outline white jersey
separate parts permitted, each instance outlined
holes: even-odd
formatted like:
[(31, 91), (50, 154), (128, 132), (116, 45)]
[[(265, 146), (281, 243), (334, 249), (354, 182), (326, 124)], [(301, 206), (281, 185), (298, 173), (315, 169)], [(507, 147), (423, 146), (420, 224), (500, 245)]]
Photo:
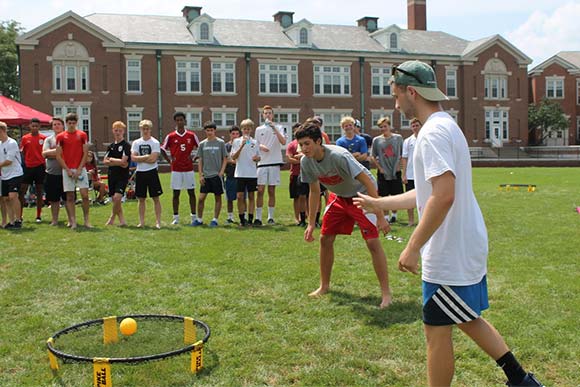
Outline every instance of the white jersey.
[(432, 192), (431, 179), (449, 171), (455, 176), (455, 200), (443, 222), (421, 249), (422, 265), (422, 279), (428, 282), (456, 286), (465, 286), (479, 283), (486, 272), (488, 249), (488, 239), (484, 219), (473, 192), (471, 161), (467, 142), (461, 130), (451, 116), (444, 112), (436, 112), (429, 117), (418, 134), (414, 152), (414, 172), (418, 213), (421, 217), (428, 199)]
[(4, 162), (6, 160), (10, 160), (12, 163), (8, 165), (1, 168), (1, 180), (9, 180), (13, 178), (18, 177), (23, 175), (23, 170), (21, 162), (21, 156), (19, 147), (16, 141), (12, 138), (8, 138), (5, 142), (0, 142), (0, 162)]
[(402, 154), (402, 158), (407, 158), (406, 169), (406, 175), (405, 177), (409, 180), (414, 180), (413, 156), (416, 142), (416, 135), (412, 135), (405, 139), (403, 143)]
[(233, 156), (240, 148), (242, 144), (242, 141), (246, 142), (236, 161), (234, 176), (236, 178), (257, 178), (257, 167), (256, 162), (252, 160), (254, 156), (261, 156), (258, 142), (254, 139), (247, 140), (241, 137), (234, 139), (230, 155)]
[[(272, 127), (270, 126), (262, 125), (257, 128), (255, 134), (255, 139), (261, 144), (268, 148), (269, 152), (261, 152), (261, 159), (258, 163), (259, 166), (264, 166), (283, 165), (284, 163), (282, 156), (282, 145), (279, 140)], [(275, 125), (277, 131), (284, 136), (284, 129), (279, 125)]]
[[(152, 137), (145, 141), (142, 137), (132, 142), (131, 153), (136, 153), (140, 156), (147, 155), (155, 153), (160, 153), (160, 144), (158, 140)], [(153, 163), (137, 162), (137, 166), (136, 171), (141, 172), (152, 170), (158, 168), (158, 163), (157, 161)]]

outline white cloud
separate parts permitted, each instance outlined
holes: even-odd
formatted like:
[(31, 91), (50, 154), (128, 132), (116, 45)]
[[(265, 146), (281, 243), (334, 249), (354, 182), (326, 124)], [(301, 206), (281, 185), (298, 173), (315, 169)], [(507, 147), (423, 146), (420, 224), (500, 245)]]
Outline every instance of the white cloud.
[(532, 13), (526, 22), (507, 34), (507, 39), (529, 56), (533, 58), (534, 62), (530, 68), (535, 66), (560, 51), (567, 50), (580, 50), (580, 3), (570, 2), (561, 6), (550, 13), (536, 11)]

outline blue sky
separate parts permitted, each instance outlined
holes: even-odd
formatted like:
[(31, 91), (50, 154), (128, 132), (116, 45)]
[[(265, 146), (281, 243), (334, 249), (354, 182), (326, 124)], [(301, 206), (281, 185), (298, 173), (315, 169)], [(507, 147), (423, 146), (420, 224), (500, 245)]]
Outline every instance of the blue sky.
[[(184, 5), (201, 6), (203, 11), (215, 18), (235, 18), (257, 20), (272, 20), (272, 15), (278, 11), (292, 11), (296, 21), (305, 18), (314, 23), (326, 24), (356, 25), (356, 20), (364, 16), (379, 17), (379, 28), (394, 24), (407, 28), (406, 0), (359, 0), (355, 2), (344, 0), (324, 1), (302, 0), (267, 1), (241, 0), (199, 0), (195, 1), (153, 0), (102, 0), (91, 2), (64, 0), (0, 0), (0, 20), (17, 20), (28, 30), (32, 29), (69, 10), (83, 16), (93, 13), (111, 13), (173, 15), (178, 16)], [(533, 59), (532, 67), (562, 50), (580, 50), (580, 2), (576, 0), (488, 0), (484, 1), (454, 0), (427, 0), (427, 26), (429, 30), (444, 31), (465, 39), (474, 40), (493, 35), (500, 34)]]

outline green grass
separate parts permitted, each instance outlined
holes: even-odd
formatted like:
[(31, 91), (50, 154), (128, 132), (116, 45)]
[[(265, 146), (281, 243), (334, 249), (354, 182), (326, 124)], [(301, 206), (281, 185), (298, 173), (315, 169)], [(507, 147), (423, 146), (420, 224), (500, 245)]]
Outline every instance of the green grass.
[[(205, 351), (205, 369), (198, 375), (189, 374), (189, 355), (135, 366), (112, 365), (114, 386), (421, 386), (426, 384), (425, 347), (421, 321), (420, 278), (395, 271), (397, 257), (405, 245), (382, 238), (388, 260), (395, 303), (387, 310), (378, 310), (380, 291), (363, 241), (356, 229), (352, 237), (337, 237), (332, 293), (320, 299), (309, 299), (306, 294), (318, 286), (318, 245), (302, 241), (302, 229), (292, 226), (291, 205), (285, 184), (278, 191), (277, 226), (258, 229), (242, 229), (224, 226), (216, 229), (164, 226), (162, 230), (103, 227), (111, 206), (90, 208), (95, 230), (70, 230), (31, 223), (34, 209), (25, 210), (25, 229), (17, 232), (0, 231), (0, 311), (0, 386), (92, 386), (91, 364), (62, 364), (58, 378), (50, 372), (44, 341), (56, 332), (73, 324), (106, 316), (139, 313), (164, 313), (190, 316), (206, 322), (213, 331)], [(490, 240), (489, 277), (490, 309), (483, 315), (497, 327), (521, 362), (549, 386), (578, 386), (580, 363), (578, 325), (580, 319), (579, 216), (572, 207), (580, 203), (580, 170), (570, 168), (480, 169), (474, 169), (474, 186), (487, 223)], [(69, 335), (56, 343), (71, 351), (103, 353), (112, 356), (165, 350), (180, 343), (181, 326), (175, 326), (175, 332), (160, 325), (158, 342), (150, 334), (156, 325), (139, 324), (142, 330), (113, 347), (102, 348), (99, 329)], [(501, 386), (505, 380), (503, 373), (464, 335), (455, 333), (456, 363), (455, 386)], [(539, 186), (536, 192), (499, 192), (500, 183), (531, 183)], [(130, 202), (123, 205), (130, 224), (137, 224), (137, 203)], [(171, 222), (171, 197), (167, 192), (162, 198), (165, 223)], [(395, 224), (392, 233), (407, 239), (411, 229)], [(212, 211), (213, 197), (206, 202), (206, 223)], [(148, 224), (153, 225), (152, 204), (148, 202)], [(186, 195), (182, 195), (182, 214), (187, 214)], [(164, 187), (168, 187), (168, 176), (163, 176)], [(401, 213), (403, 225), (407, 214)]]

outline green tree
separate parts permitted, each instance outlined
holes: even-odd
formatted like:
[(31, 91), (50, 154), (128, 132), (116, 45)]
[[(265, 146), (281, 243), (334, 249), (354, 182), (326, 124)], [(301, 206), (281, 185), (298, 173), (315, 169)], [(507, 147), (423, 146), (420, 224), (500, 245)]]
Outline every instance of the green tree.
[(0, 21), (0, 93), (4, 96), (18, 100), (20, 95), (20, 88), (18, 76), (18, 58), (17, 49), (15, 41), (19, 33), (24, 30), (18, 22), (12, 20), (10, 21)]
[(550, 131), (557, 130), (563, 130), (569, 128), (569, 123), (568, 119), (564, 113), (560, 104), (545, 98), (538, 105), (530, 104), (528, 111), (528, 121), (530, 137), (530, 144), (540, 145), (544, 144), (544, 140), (549, 136)]

